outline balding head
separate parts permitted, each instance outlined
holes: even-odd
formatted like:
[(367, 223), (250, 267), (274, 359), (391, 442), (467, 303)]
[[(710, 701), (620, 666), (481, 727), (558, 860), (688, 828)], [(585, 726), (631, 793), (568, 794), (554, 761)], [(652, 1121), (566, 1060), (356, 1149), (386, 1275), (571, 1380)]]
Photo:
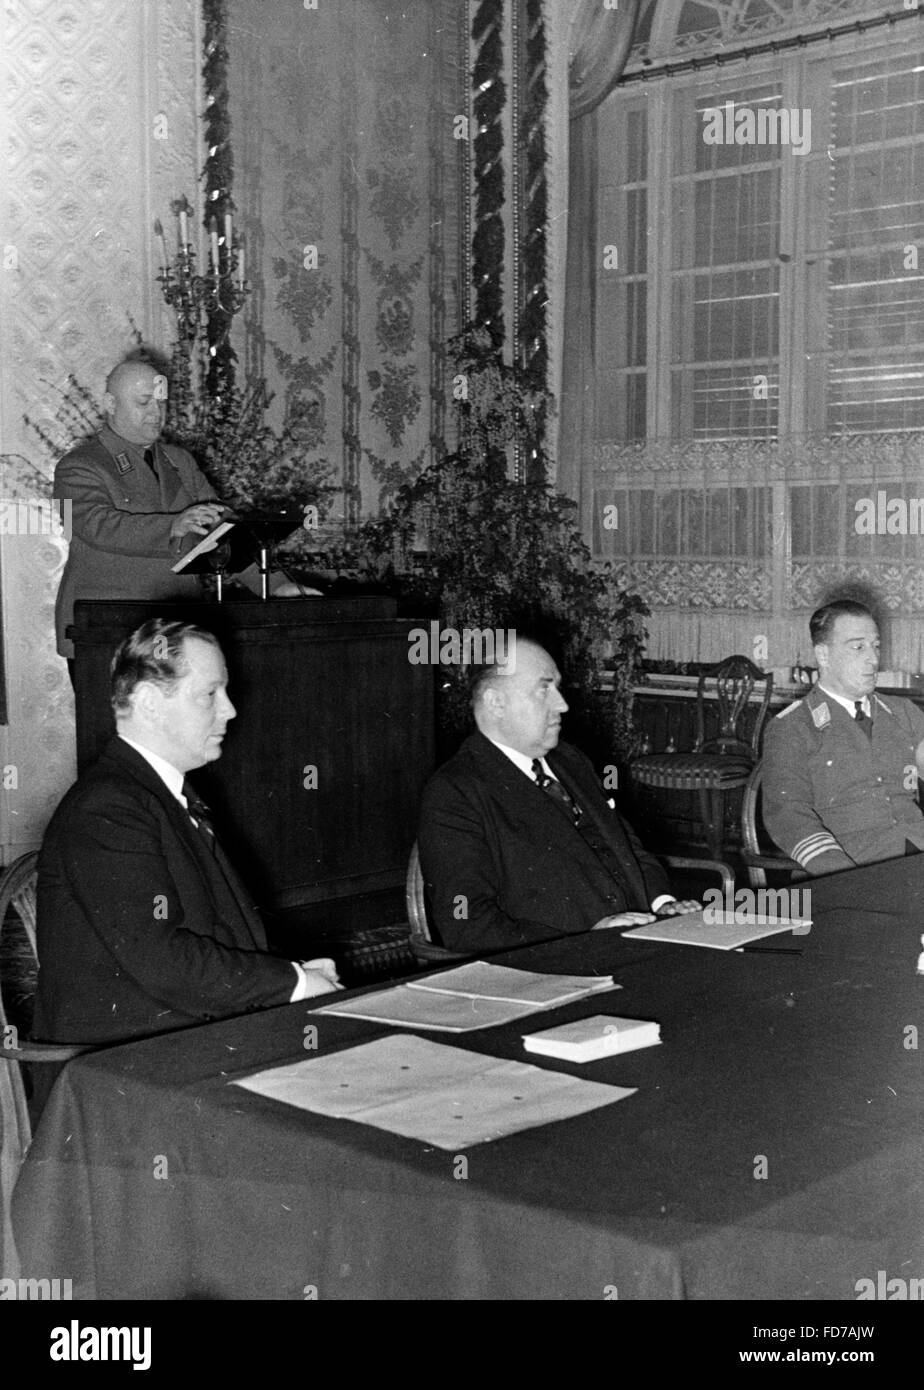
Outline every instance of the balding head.
[(508, 650), (508, 662), (487, 667), (474, 689), (473, 708), (476, 726), (487, 737), (514, 749), (531, 758), (541, 757), (555, 747), (559, 737), (561, 716), (569, 707), (559, 691), (561, 676), (551, 656), (539, 645), (525, 638), (517, 638)]
[(108, 376), (103, 402), (110, 427), (125, 440), (144, 446), (152, 445), (161, 433), (165, 417), (167, 389), (166, 377), (152, 364), (144, 361), (130, 360), (118, 364)]

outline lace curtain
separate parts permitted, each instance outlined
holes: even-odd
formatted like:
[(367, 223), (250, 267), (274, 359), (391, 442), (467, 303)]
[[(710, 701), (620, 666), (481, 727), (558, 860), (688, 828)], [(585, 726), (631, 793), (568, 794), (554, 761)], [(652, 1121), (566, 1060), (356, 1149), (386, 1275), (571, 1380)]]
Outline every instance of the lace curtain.
[[(886, 667), (908, 673), (924, 669), (924, 298), (924, 66), (919, 26), (909, 26), (900, 39), (888, 32), (774, 54), (752, 62), (623, 85), (572, 124), (565, 352), (559, 480), (579, 502), (584, 533), (601, 563), (613, 566), (651, 605), (649, 656), (662, 660), (715, 660), (738, 649), (779, 670), (811, 659), (806, 620), (817, 603), (846, 590), (867, 597), (883, 618)], [(712, 112), (742, 109), (765, 115), (776, 142), (705, 141), (702, 134)]]

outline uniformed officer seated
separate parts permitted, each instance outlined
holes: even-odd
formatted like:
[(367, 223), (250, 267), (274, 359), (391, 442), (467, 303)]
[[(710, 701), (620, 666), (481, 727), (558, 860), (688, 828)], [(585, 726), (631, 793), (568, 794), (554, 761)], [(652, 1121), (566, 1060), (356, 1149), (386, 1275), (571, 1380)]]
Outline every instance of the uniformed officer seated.
[(763, 817), (768, 832), (783, 851), (813, 876), (924, 850), (924, 817), (918, 804), (918, 750), (924, 736), (924, 714), (911, 700), (875, 695), (880, 648), (878, 627), (869, 609), (854, 600), (836, 600), (816, 610), (809, 623), (820, 681), (805, 698), (795, 702), (769, 723), (764, 740)]

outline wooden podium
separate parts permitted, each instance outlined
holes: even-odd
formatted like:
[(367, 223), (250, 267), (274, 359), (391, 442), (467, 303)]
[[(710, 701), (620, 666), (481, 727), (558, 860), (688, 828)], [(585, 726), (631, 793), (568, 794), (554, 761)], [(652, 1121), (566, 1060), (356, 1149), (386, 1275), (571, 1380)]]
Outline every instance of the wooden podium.
[(212, 807), (223, 839), (263, 908), (297, 909), (300, 923), (322, 932), (370, 924), (352, 909), (359, 902), (384, 893), (392, 903), (403, 885), (409, 854), (416, 835), (420, 793), (434, 766), (433, 667), (409, 663), (408, 631), (418, 623), (396, 617), (397, 603), (388, 597), (318, 598), (214, 603), (77, 602), (71, 635), (74, 639), (78, 768), (83, 769), (96, 757), (115, 728), (108, 697), (109, 662), (117, 644), (149, 617), (162, 616), (199, 624), (219, 637), (229, 669), (229, 694), (238, 712), (228, 729), (221, 759), (191, 777)]

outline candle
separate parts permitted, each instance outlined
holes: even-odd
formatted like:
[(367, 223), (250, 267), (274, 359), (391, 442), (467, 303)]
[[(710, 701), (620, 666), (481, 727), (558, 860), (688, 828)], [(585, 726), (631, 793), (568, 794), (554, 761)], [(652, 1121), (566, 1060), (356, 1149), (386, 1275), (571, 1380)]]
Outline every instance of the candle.
[(240, 244), (238, 252), (238, 264), (239, 286), (243, 291), (245, 283), (245, 256), (243, 244)]
[(226, 254), (229, 258), (232, 246), (232, 218), (230, 213), (226, 213), (224, 220), (224, 234)]
[(209, 223), (212, 265), (216, 278), (219, 276), (219, 252), (217, 223), (213, 216)]
[(185, 248), (188, 243), (188, 220), (185, 206), (180, 208), (178, 216), (179, 220), (179, 236), (181, 247)]
[(169, 262), (164, 232), (162, 224), (159, 218), (154, 221), (154, 230), (159, 239), (161, 244), (162, 266), (164, 276), (168, 275), (167, 274)]

